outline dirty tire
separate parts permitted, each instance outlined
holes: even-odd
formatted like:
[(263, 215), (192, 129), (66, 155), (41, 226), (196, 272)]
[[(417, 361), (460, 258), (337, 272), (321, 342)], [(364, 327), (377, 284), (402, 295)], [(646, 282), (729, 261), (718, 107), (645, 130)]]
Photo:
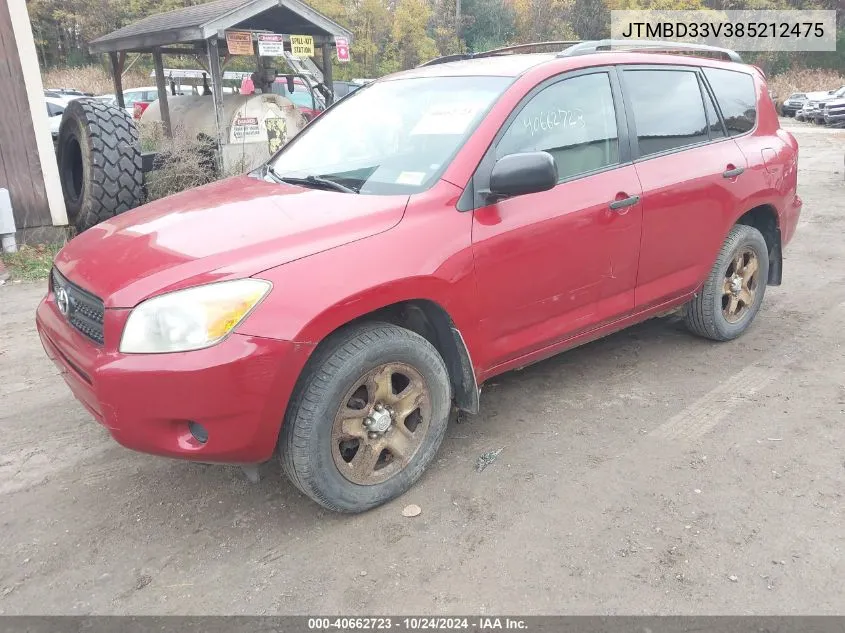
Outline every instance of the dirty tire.
[[(380, 505), (402, 494), (414, 484), (433, 459), (445, 434), (451, 405), (451, 388), (446, 366), (438, 351), (423, 337), (411, 331), (391, 324), (374, 322), (347, 328), (333, 335), (318, 348), (299, 380), (285, 418), (279, 440), (279, 456), (284, 472), (296, 487), (320, 505), (331, 510), (348, 513), (362, 512)], [(348, 392), (363, 374), (386, 363), (401, 363), (414, 368), (425, 381), (430, 399), (431, 413), (428, 429), (416, 452), (405, 467), (385, 481), (368, 485), (355, 484), (340, 472), (333, 456), (333, 438), (332, 431), (336, 416)]]
[(58, 158), (60, 178), (69, 220), (80, 233), (96, 224), (140, 205), (143, 197), (143, 170), (138, 131), (130, 116), (121, 108), (110, 106), (92, 99), (81, 99), (70, 102), (63, 116), (58, 139)]
[[(732, 228), (702, 289), (685, 307), (684, 313), (686, 325), (691, 332), (699, 336), (717, 341), (726, 341), (734, 339), (744, 333), (754, 319), (761, 306), (765, 293), (769, 267), (768, 250), (765, 240), (760, 232), (754, 227), (738, 224)], [(741, 253), (750, 250), (755, 254), (758, 260), (759, 270), (756, 281), (757, 285), (753, 303), (738, 322), (731, 323), (723, 313), (723, 288), (725, 277), (733, 260)]]

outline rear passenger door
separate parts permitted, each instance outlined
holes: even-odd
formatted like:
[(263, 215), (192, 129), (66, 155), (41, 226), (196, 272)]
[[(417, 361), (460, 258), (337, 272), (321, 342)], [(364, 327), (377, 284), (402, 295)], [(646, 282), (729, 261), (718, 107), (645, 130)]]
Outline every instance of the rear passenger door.
[(724, 230), (734, 216), (741, 199), (739, 179), (747, 165), (744, 155), (727, 133), (698, 67), (661, 66), (623, 66), (621, 74), (635, 166), (642, 188), (642, 237), (635, 302), (639, 310), (663, 303), (695, 289), (707, 276), (724, 235)]

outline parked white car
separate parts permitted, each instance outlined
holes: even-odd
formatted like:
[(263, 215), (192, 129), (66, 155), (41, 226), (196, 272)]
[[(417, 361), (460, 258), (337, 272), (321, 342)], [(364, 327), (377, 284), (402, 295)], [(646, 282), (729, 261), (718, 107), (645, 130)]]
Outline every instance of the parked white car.
[(816, 112), (819, 110), (819, 103), (825, 99), (831, 97), (836, 91), (830, 90), (832, 91), (824, 91), (810, 92), (806, 93), (806, 99), (801, 109), (797, 111), (795, 116), (798, 121), (814, 121)]
[(71, 99), (51, 97), (45, 97), (48, 119), (52, 136), (54, 140), (58, 137), (62, 117), (65, 108)]

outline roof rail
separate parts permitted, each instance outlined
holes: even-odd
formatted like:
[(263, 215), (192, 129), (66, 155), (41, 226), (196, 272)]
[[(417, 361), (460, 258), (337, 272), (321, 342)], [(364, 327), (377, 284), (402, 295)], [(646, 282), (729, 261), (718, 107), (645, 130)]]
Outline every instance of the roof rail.
[(429, 66), (448, 62), (497, 56), (525, 52), (529, 49), (536, 48), (552, 48), (556, 50), (550, 52), (557, 52), (562, 46), (573, 46), (581, 43), (580, 39), (575, 41), (559, 41), (537, 42), (507, 46), (476, 53), (461, 53), (443, 56), (431, 60), (420, 65), (419, 67)]
[(639, 51), (669, 53), (686, 53), (695, 52), (715, 54), (725, 60), (741, 63), (743, 62), (741, 56), (733, 50), (700, 44), (651, 40), (620, 40), (606, 39), (578, 43), (558, 53), (558, 57), (566, 57), (582, 55), (614, 50), (619, 51)]

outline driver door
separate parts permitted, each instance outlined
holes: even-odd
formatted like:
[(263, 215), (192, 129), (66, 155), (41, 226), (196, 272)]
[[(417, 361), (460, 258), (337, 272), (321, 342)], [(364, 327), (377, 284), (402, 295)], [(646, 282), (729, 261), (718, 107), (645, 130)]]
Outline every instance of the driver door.
[[(480, 165), (473, 180), (475, 196), (472, 236), (482, 328), (486, 340), (484, 365), (492, 367), (518, 359), (633, 311), (642, 219), (640, 182), (630, 161), (626, 122), (615, 69), (605, 67), (562, 75), (540, 84), (517, 106)], [(554, 189), (489, 203), (481, 192), (487, 188), (493, 163), (507, 154), (540, 150), (549, 152), (556, 160), (560, 180)]]

